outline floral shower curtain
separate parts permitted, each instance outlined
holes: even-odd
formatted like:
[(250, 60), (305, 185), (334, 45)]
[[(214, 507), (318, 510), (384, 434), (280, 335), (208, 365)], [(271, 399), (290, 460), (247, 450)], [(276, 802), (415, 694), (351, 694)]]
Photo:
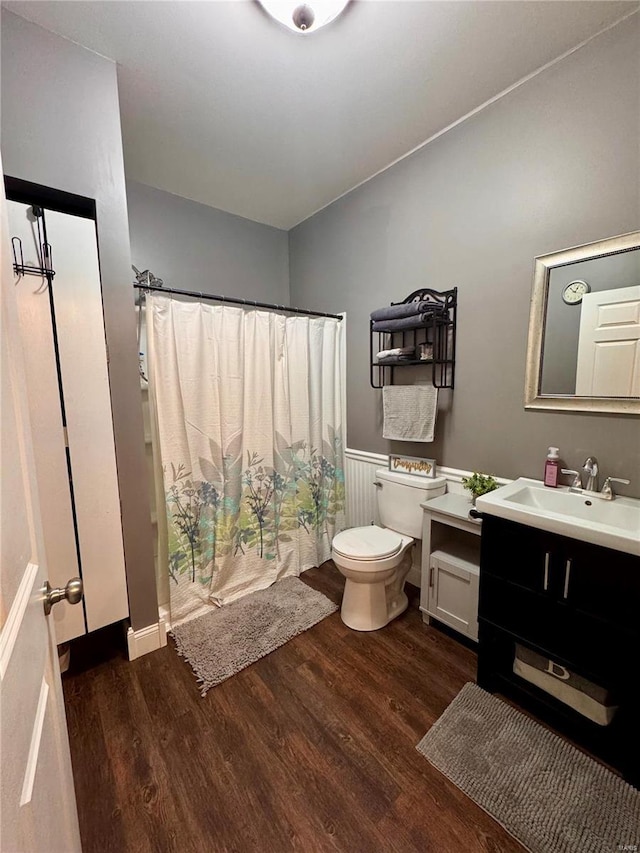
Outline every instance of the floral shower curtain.
[(226, 604), (254, 590), (263, 589), (282, 577), (298, 574), (329, 559), (332, 537), (344, 527), (344, 477), (342, 389), (343, 336), (341, 322), (328, 318), (312, 318), (196, 302), (188, 303), (157, 294), (148, 295), (149, 377), (157, 409), (158, 432), (166, 504), (172, 624), (199, 615), (213, 604)]

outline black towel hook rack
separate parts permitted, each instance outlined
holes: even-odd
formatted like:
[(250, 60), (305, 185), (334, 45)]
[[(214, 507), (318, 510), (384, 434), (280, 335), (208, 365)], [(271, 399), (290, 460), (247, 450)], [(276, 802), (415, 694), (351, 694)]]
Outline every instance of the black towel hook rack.
[(46, 228), (43, 209), (35, 204), (31, 208), (31, 214), (36, 222), (37, 230), (37, 243), (40, 253), (39, 264), (25, 264), (24, 257), (22, 239), (16, 235), (11, 240), (13, 259), (13, 270), (18, 276), (33, 275), (46, 278), (50, 285), (55, 275), (52, 257), (52, 248), (47, 239)]

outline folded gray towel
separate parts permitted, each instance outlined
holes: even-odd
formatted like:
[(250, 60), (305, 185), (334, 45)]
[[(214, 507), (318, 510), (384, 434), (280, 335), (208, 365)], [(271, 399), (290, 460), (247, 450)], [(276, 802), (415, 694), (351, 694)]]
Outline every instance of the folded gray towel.
[(424, 312), (406, 317), (395, 319), (373, 321), (372, 330), (382, 332), (387, 331), (391, 332), (405, 330), (419, 327), (428, 323), (433, 319), (434, 314), (437, 315), (441, 314), (441, 310), (435, 310)]
[(375, 321), (384, 320), (397, 319), (407, 317), (424, 312), (435, 304), (425, 301), (415, 301), (410, 303), (405, 303), (389, 306), (375, 310), (371, 314), (371, 320)]

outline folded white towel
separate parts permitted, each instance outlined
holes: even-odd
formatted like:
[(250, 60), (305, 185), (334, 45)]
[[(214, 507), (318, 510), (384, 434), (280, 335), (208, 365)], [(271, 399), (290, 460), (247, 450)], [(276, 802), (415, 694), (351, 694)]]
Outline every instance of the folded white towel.
[(409, 356), (415, 354), (415, 347), (399, 347), (380, 351), (377, 354), (377, 359), (383, 359), (388, 357), (403, 356)]
[(430, 385), (396, 386), (383, 387), (383, 410), (384, 414), (383, 437), (392, 440), (430, 442), (434, 440), (435, 423), (437, 412), (438, 389)]

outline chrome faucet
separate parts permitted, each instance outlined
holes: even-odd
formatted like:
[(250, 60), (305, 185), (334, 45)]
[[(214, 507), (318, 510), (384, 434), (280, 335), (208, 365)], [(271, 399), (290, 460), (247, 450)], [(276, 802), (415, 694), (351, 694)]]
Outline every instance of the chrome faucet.
[(616, 495), (611, 483), (620, 483), (628, 485), (631, 482), (627, 479), (611, 477), (606, 478), (601, 491), (597, 491), (598, 464), (596, 457), (590, 457), (585, 461), (582, 471), (588, 475), (585, 487), (582, 488), (580, 473), (572, 469), (561, 469), (561, 474), (574, 477), (568, 490), (571, 492), (580, 493), (590, 498), (593, 497), (609, 501), (614, 500)]
[(586, 491), (594, 492), (598, 490), (598, 460), (594, 457), (591, 456), (587, 458), (582, 467), (582, 471), (587, 474), (587, 478), (584, 487)]

